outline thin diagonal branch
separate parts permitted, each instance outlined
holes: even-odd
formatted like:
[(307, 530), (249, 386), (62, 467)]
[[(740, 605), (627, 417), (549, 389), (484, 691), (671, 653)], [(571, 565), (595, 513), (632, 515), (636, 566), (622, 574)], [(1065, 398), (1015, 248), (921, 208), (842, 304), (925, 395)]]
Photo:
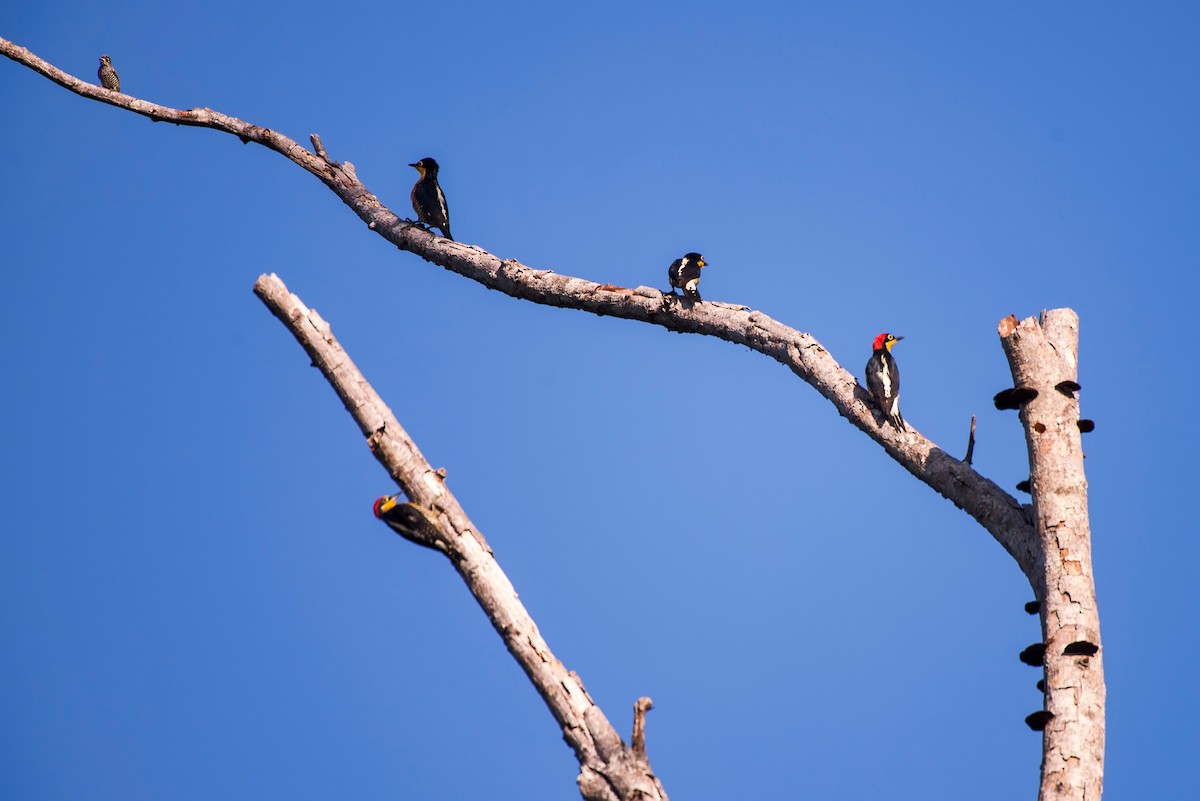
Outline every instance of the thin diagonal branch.
[(664, 788), (651, 771), (642, 738), (639, 753), (626, 746), (574, 672), (567, 669), (552, 653), (485, 540), (444, 482), (444, 474), (435, 470), (335, 339), (328, 324), (287, 289), (275, 274), (260, 276), (254, 290), (276, 317), (287, 326), (329, 382), (361, 429), (374, 455), (430, 523), (438, 528), (434, 538), (468, 587), (510, 652), (525, 672), (559, 724), (580, 765), (579, 784), (582, 795), (590, 801), (668, 801)]
[(147, 102), (127, 94), (112, 91), (75, 77), (38, 57), (28, 50), (0, 37), (0, 53), (28, 67), (67, 89), (81, 96), (128, 110), (156, 121), (188, 126), (209, 128), (234, 134), (244, 142), (254, 141), (280, 153), (328, 183), (334, 176), (330, 167), (290, 138), (269, 129), (263, 128), (206, 108), (197, 108), (182, 110)]
[(160, 120), (224, 131), (273, 149), (316, 176), (341, 198), (372, 230), (400, 248), (506, 295), (546, 305), (590, 311), (596, 314), (646, 322), (674, 331), (707, 335), (749, 347), (783, 364), (827, 398), (842, 416), (882, 446), (905, 469), (976, 519), (1011, 554), (1032, 584), (1039, 580), (1033, 528), (1017, 500), (912, 428), (901, 431), (879, 424), (865, 394), (852, 374), (840, 366), (815, 338), (744, 306), (709, 301), (692, 305), (664, 304), (663, 293), (651, 287), (620, 288), (546, 270), (537, 270), (513, 260), (504, 260), (477, 247), (436, 236), (394, 214), (356, 178), (352, 165), (329, 160), (314, 134), (317, 156), (280, 133), (207, 109), (178, 110), (149, 103), (76, 79), (14, 44), (0, 38), (0, 52), (78, 94)]

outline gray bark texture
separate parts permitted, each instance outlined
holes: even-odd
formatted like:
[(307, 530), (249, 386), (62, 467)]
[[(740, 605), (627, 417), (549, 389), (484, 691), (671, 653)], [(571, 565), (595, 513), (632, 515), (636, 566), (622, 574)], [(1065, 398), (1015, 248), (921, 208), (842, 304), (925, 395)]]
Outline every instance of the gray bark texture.
[(1012, 316), (1001, 321), (998, 329), (1016, 386), (1037, 390), (1038, 395), (1023, 406), (1020, 413), (1027, 440), (1034, 519), (1040, 553), (1037, 568), (1029, 577), (1039, 602), (1045, 652), (1045, 710), (1053, 714), (1044, 730), (1042, 773), (1039, 801), (1094, 800), (1101, 798), (1105, 731), (1105, 691), (1098, 611), (1092, 570), (1086, 478), (1083, 467), (1079, 407), (1075, 389), (1078, 372), (1078, 316), (1070, 309), (1055, 309), (1018, 323)]
[[(712, 336), (750, 348), (781, 363), (827, 398), (838, 412), (913, 475), (977, 520), (1017, 562), (1039, 598), (1046, 651), (1046, 709), (1055, 715), (1045, 727), (1041, 799), (1099, 799), (1103, 762), (1104, 688), (1099, 654), (1079, 655), (1100, 642), (1092, 575), (1077, 400), (1055, 387), (1076, 377), (1077, 319), (1069, 309), (1046, 313), (1042, 322), (1001, 322), (1001, 337), (1017, 386), (1037, 388), (1040, 394), (1020, 411), (1029, 442), (1033, 511), (911, 427), (884, 425), (859, 383), (811, 336), (744, 306), (719, 302), (681, 303), (650, 287), (624, 288), (537, 269), (431, 233), (391, 212), (359, 180), (351, 163), (332, 161), (318, 135), (311, 135), (312, 152), (284, 135), (205, 108), (173, 109), (109, 91), (69, 75), (14, 44), (0, 38), (0, 53), (82, 96), (161, 121), (223, 131), (274, 150), (321, 180), (375, 232), (402, 250), (517, 299), (644, 322), (671, 330)], [(410, 499), (415, 520), (412, 539), (445, 552), (551, 710), (580, 761), (579, 789), (588, 800), (667, 798), (644, 757), (644, 715), (650, 699), (638, 700), (634, 749), (626, 747), (574, 675), (553, 657), (482, 537), (392, 415), (336, 343), (324, 321), (289, 294), (278, 278), (263, 276), (255, 290), (302, 343), (357, 420), (372, 449)]]

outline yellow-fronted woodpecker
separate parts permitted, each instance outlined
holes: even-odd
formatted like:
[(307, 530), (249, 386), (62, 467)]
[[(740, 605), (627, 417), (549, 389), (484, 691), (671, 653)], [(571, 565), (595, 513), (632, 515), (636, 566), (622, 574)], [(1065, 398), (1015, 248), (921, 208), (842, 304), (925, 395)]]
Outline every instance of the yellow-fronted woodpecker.
[(420, 173), (420, 177), (411, 191), (411, 200), (418, 222), (440, 229), (443, 236), (453, 241), (450, 229), (448, 208), (445, 197), (438, 182), (439, 165), (433, 158), (427, 157), (409, 165)]
[(668, 276), (671, 288), (670, 295), (677, 297), (674, 289), (678, 288), (683, 290), (685, 298), (699, 302), (703, 301), (697, 289), (701, 274), (701, 270), (707, 263), (701, 254), (694, 252), (689, 252), (680, 259), (673, 261), (668, 270)]
[(439, 531), (437, 525), (430, 517), (430, 513), (404, 500), (401, 494), (377, 498), (373, 506), (373, 511), (376, 518), (384, 522), (397, 534), (415, 544), (445, 552), (445, 548), (439, 544)]
[(897, 429), (903, 429), (906, 425), (899, 411), (899, 374), (896, 362), (890, 351), (891, 347), (903, 338), (887, 333), (880, 333), (873, 342), (873, 352), (866, 366), (866, 377), (867, 389), (885, 418)]

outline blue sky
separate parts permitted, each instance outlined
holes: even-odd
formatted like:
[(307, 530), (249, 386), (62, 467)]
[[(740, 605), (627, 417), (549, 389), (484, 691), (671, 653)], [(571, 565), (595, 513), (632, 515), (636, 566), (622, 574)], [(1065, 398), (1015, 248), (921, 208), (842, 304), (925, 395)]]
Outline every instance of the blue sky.
[[(444, 559), (399, 540), (370, 516), (373, 499), (393, 490), (330, 389), (250, 290), (257, 275), (273, 271), (322, 315), (481, 527), (550, 644), (627, 736), (634, 699), (650, 694), (649, 755), (672, 798), (805, 797), (852, 799), (1034, 798), (1041, 744), (1022, 719), (1040, 706), (1036, 672), (1016, 659), (1040, 632), (1021, 607), (1032, 595), (1015, 565), (979, 526), (902, 470), (794, 376), (767, 359), (727, 343), (515, 301), (394, 250), (310, 176), (273, 153), (215, 132), (161, 125), (75, 96), (8, 60), (0, 65), (0, 150), (7, 155), (0, 219), (4, 384), (0, 405), (5, 533), (0, 542), (0, 791), (20, 799), (574, 798), (576, 767), (550, 716)], [(1085, 442), (1109, 704), (1107, 798), (1194, 798), (1196, 562), (1193, 330), (1200, 253), (1196, 11), (1190, 4), (1076, 3), (969, 10), (957, 3), (682, 4), (394, 5), (71, 3), (0, 8), (0, 34), (85, 79), (109, 52), (128, 93), (174, 107), (208, 106), (306, 141), (313, 131), (393, 210), (406, 215), (415, 159), (437, 157), (458, 238), (530, 265), (626, 286), (664, 286), (668, 262), (690, 249), (705, 253), (704, 296), (754, 307), (813, 335), (858, 375), (880, 330), (897, 332), (905, 418), (948, 451), (962, 453), (971, 414), (979, 417), (975, 467), (1009, 489), (1027, 474), (1017, 417), (990, 406), (1009, 376), (994, 328), (1001, 317), (1069, 305), (1081, 315), (1081, 410), (1098, 425)]]

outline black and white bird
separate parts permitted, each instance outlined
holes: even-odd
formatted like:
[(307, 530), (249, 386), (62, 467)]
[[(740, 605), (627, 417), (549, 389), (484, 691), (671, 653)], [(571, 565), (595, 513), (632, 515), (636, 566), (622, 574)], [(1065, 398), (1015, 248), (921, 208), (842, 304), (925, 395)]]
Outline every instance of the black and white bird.
[(118, 75), (111, 63), (110, 55), (102, 55), (100, 58), (100, 65), (98, 69), (98, 76), (101, 85), (105, 88), (116, 92), (120, 92), (120, 80)]
[(703, 301), (697, 289), (701, 274), (701, 269), (707, 264), (701, 253), (689, 252), (680, 259), (673, 261), (668, 270), (668, 276), (671, 288), (670, 295), (678, 297), (675, 292), (676, 288), (683, 290), (685, 298), (698, 302)]
[(420, 173), (420, 177), (411, 191), (411, 200), (418, 222), (439, 229), (444, 237), (453, 241), (450, 229), (448, 208), (446, 200), (437, 180), (439, 165), (433, 158), (427, 157), (409, 165)]
[(866, 378), (867, 388), (875, 403), (888, 421), (897, 429), (903, 429), (906, 425), (899, 411), (899, 373), (896, 361), (890, 353), (891, 346), (904, 338), (887, 333), (881, 333), (873, 341), (873, 352), (866, 366)]

